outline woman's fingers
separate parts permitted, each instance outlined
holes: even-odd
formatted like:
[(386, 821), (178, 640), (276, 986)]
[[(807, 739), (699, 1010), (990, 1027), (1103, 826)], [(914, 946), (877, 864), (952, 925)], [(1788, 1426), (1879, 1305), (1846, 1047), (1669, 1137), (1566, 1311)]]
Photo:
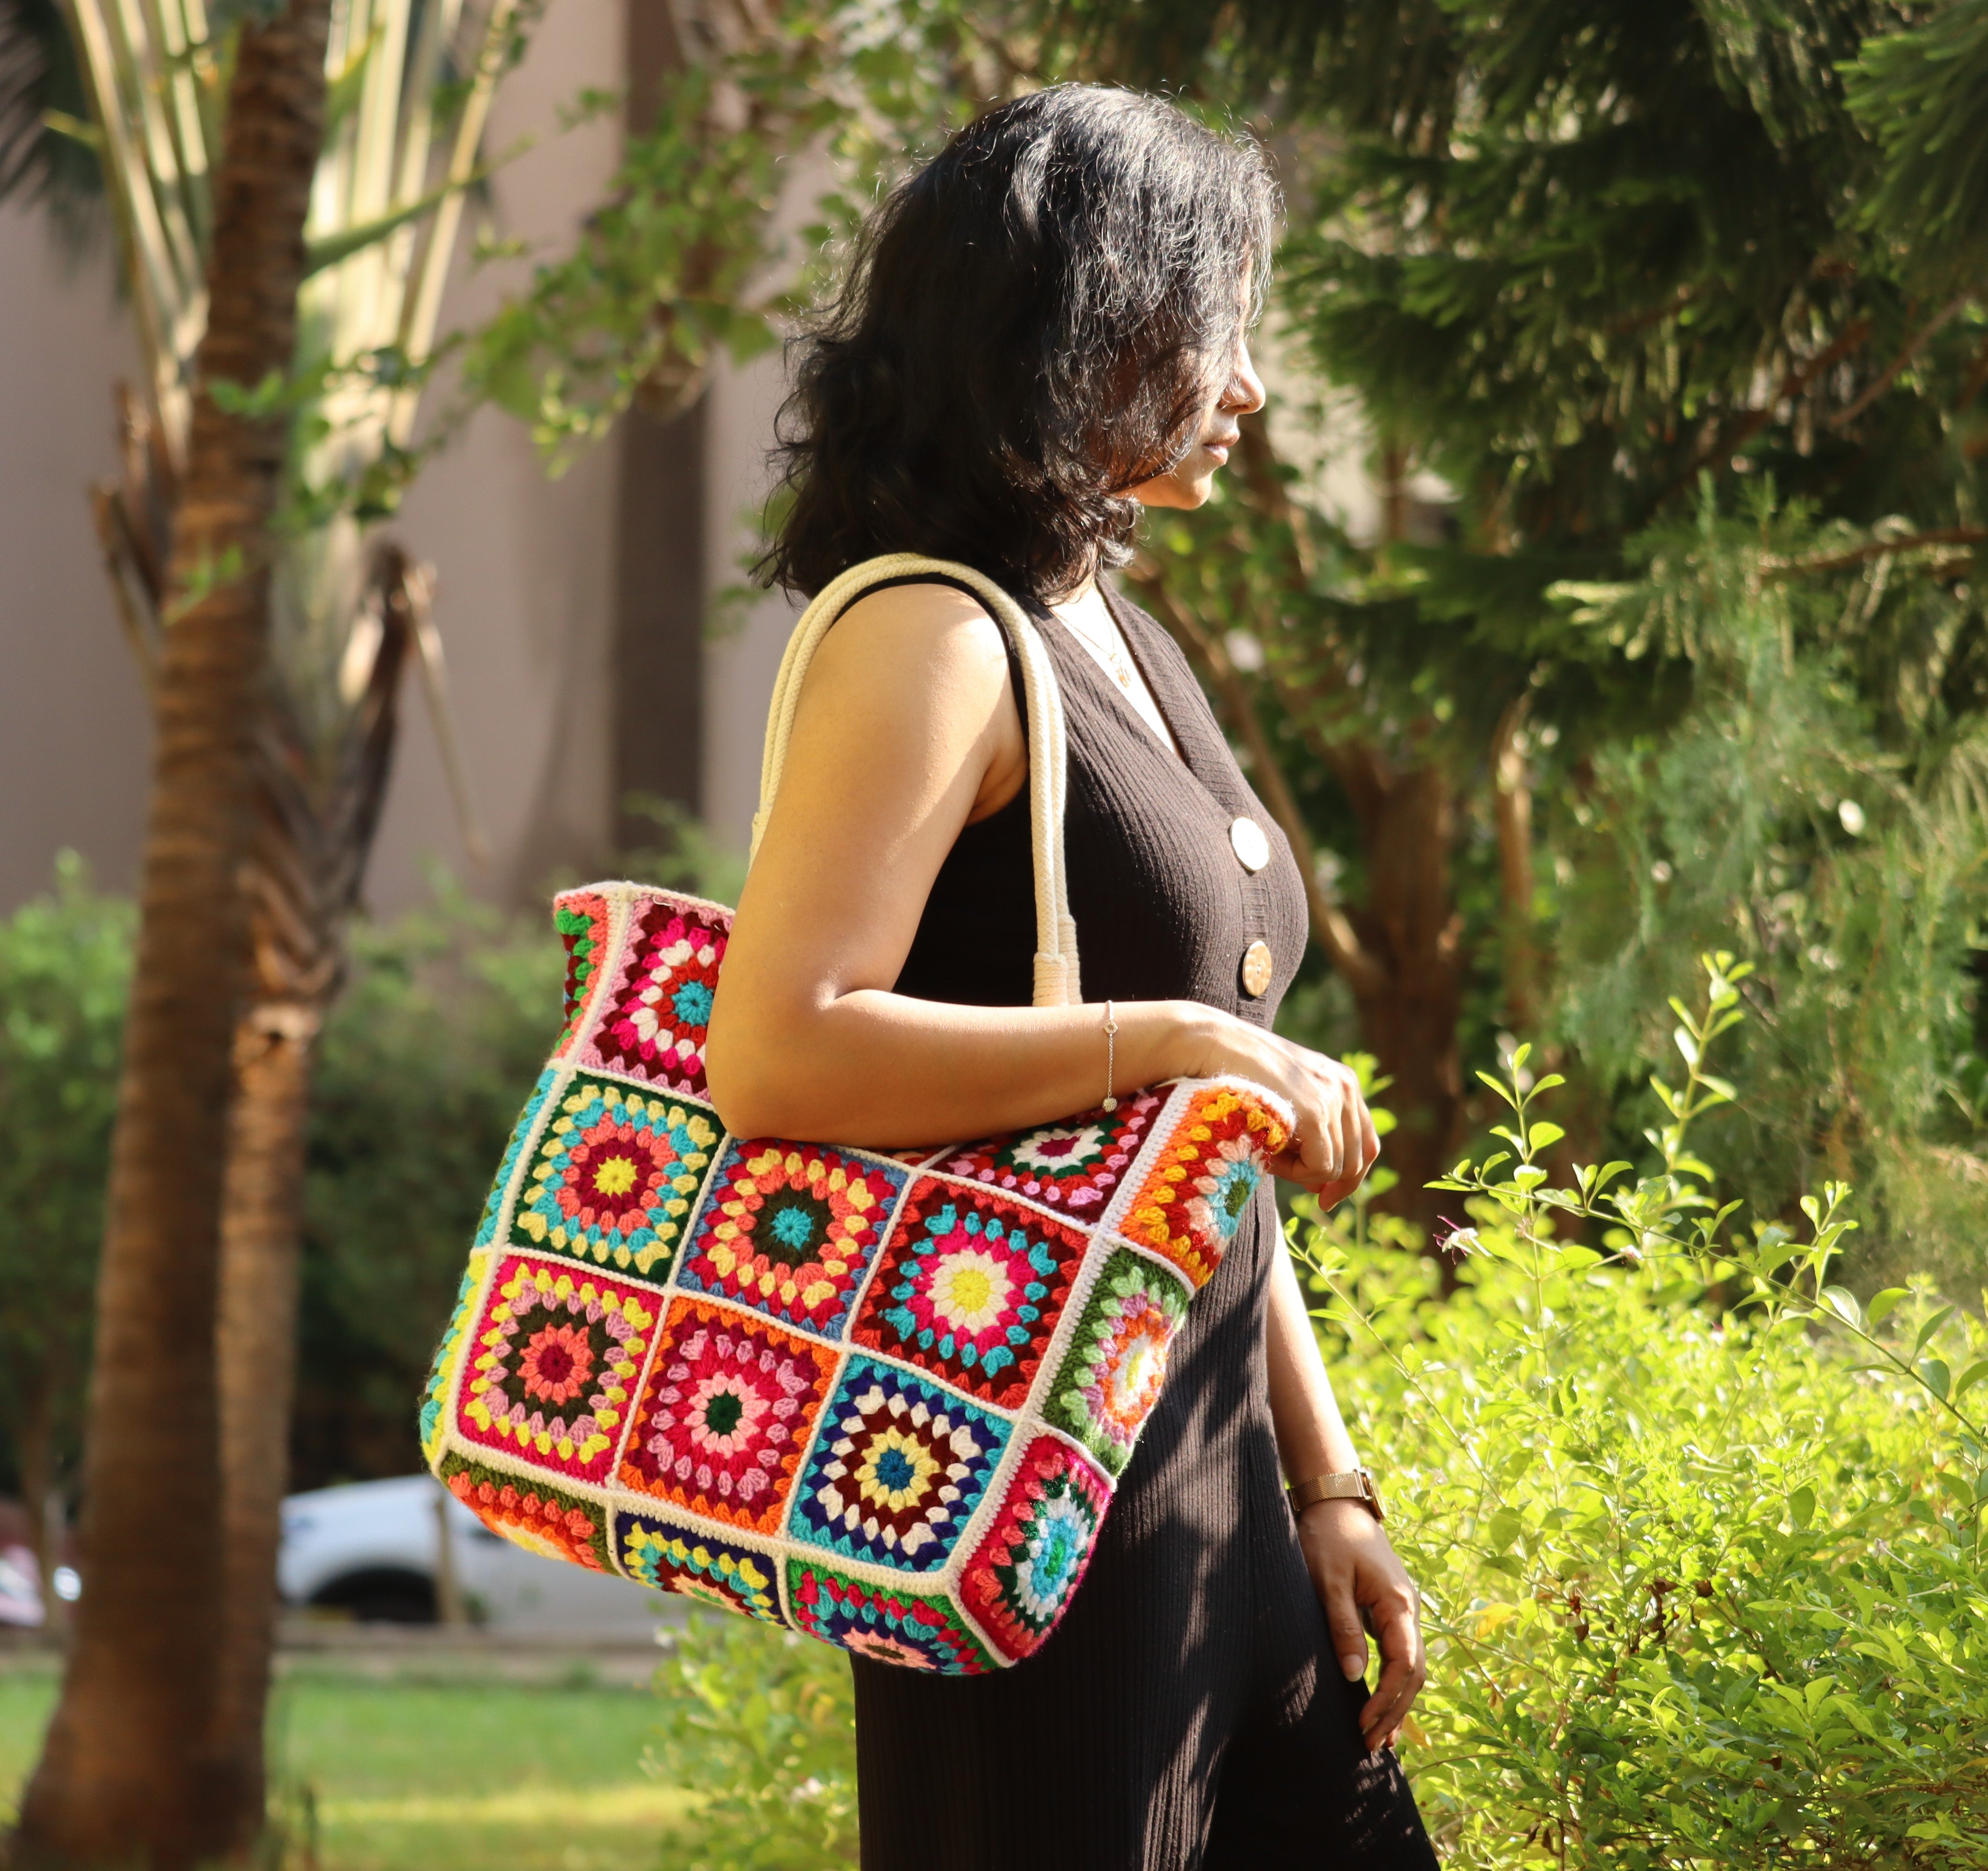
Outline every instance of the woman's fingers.
[[(1376, 1750), (1391, 1741), (1426, 1679), (1426, 1667), (1419, 1629), (1418, 1608), (1413, 1586), (1404, 1579), (1388, 1582), (1366, 1609), (1382, 1659), (1382, 1670), (1374, 1694), (1361, 1711), (1361, 1725), (1369, 1748)], [(1335, 1650), (1341, 1648), (1335, 1635)]]
[(1299, 1182), (1331, 1206), (1351, 1193), (1371, 1168), (1379, 1153), (1379, 1137), (1354, 1074), (1341, 1063), (1288, 1042), (1280, 1042), (1292, 1071), (1283, 1089), (1292, 1103), (1297, 1133), (1293, 1145), (1273, 1164), (1275, 1173)]
[(1307, 1180), (1315, 1185), (1335, 1180), (1342, 1172), (1340, 1160), (1341, 1141), (1330, 1105), (1319, 1095), (1320, 1089), (1315, 1081), (1308, 1087), (1312, 1096), (1298, 1107), (1296, 1113), (1300, 1129), (1299, 1155), (1310, 1174)]
[(1341, 1175), (1348, 1180), (1357, 1175), (1364, 1167), (1364, 1140), (1361, 1121), (1364, 1109), (1356, 1087), (1348, 1086), (1340, 1113), (1341, 1151)]
[(1364, 1679), (1369, 1657), (1366, 1627), (1355, 1599), (1351, 1571), (1340, 1567), (1327, 1577), (1324, 1593), (1327, 1626), (1342, 1673), (1349, 1682)]

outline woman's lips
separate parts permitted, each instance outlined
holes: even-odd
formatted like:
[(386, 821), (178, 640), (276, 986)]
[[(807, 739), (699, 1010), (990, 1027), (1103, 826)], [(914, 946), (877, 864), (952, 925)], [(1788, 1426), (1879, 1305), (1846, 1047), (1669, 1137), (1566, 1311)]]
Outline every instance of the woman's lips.
[(1211, 443), (1205, 445), (1205, 452), (1216, 462), (1218, 465), (1226, 464), (1229, 454), (1229, 445)]

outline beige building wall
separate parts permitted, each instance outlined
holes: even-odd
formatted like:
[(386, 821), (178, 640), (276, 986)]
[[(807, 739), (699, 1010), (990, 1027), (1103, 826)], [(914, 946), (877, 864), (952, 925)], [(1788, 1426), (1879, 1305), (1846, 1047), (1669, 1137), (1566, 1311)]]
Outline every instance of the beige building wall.
[[(704, 681), (705, 731), (702, 781), (703, 816), (715, 839), (737, 851), (746, 849), (757, 799), (760, 753), (771, 687), (799, 608), (776, 591), (768, 593), (707, 640)], [(769, 353), (742, 369), (720, 368), (708, 393), (706, 557), (713, 593), (745, 581), (740, 559), (757, 548), (756, 516), (770, 484), (767, 458), (785, 378), (778, 353)]]
[(0, 914), (48, 885), (57, 851), (69, 846), (85, 853), (104, 887), (128, 889), (135, 880), (150, 731), (134, 663), (120, 633), (86, 500), (88, 486), (117, 471), (112, 386), (136, 368), (113, 285), (107, 244), (78, 264), (63, 255), (32, 210), (0, 206)]
[[(405, 691), (398, 764), (367, 883), (368, 900), (382, 914), (426, 899), (428, 871), (440, 863), (482, 894), (511, 903), (539, 898), (556, 873), (587, 871), (602, 862), (609, 840), (610, 749), (603, 726), (610, 696), (616, 463), (611, 449), (596, 449), (556, 482), (546, 476), (522, 424), (487, 408), (418, 481), (391, 530), (437, 573), (436, 620), (445, 647), (451, 705), (473, 811), (492, 851), (486, 866), (472, 866), (450, 800), (434, 728), (416, 683)], [(536, 144), (493, 177), (487, 210), (494, 231), (549, 256), (569, 249), (583, 218), (602, 198), (617, 158), (618, 132), (608, 120), (560, 134), (556, 113), (584, 87), (620, 84), (624, 30), (620, 0), (551, 0), (524, 62), (499, 92), (486, 147), (502, 150), (528, 134)], [(465, 238), (444, 302), (445, 330), (486, 318), (526, 275), (519, 262), (473, 266)]]

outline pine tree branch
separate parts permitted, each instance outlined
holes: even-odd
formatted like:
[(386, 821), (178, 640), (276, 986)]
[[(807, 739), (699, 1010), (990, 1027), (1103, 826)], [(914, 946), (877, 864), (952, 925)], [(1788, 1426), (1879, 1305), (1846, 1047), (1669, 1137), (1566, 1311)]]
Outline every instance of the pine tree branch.
[(1979, 351), (1955, 405), (1956, 413), (1966, 410), (1971, 406), (1985, 385), (1988, 385), (1988, 343), (1984, 343)]
[(1777, 582), (1797, 576), (1821, 574), (1847, 569), (1892, 554), (1943, 545), (1969, 548), (1988, 539), (1988, 528), (1963, 526), (1925, 532), (1871, 542), (1843, 552), (1790, 560), (1769, 558), (1760, 562), (1763, 575)]
[(1828, 419), (1829, 427), (1839, 429), (1851, 423), (1887, 390), (1932, 336), (1970, 302), (1976, 294), (1971, 287), (1952, 299), (1909, 339), (1898, 356), (1851, 404)]
[(1343, 912), (1327, 898), (1317, 872), (1316, 848), (1283, 770), (1259, 721), (1247, 685), (1224, 648), (1167, 589), (1154, 562), (1141, 554), (1126, 574), (1221, 697), (1226, 713), (1251, 756), (1253, 778), (1270, 811), (1286, 836), (1302, 876), (1313, 931), (1334, 967), (1358, 997), (1372, 997), (1385, 988), (1385, 968), (1364, 945)]
[(1732, 426), (1720, 425), (1712, 441), (1699, 451), (1688, 466), (1665, 489), (1657, 504), (1664, 506), (1679, 492), (1694, 484), (1702, 470), (1717, 462), (1727, 461), (1769, 422), (1781, 405), (1804, 391), (1811, 383), (1848, 354), (1861, 346), (1871, 333), (1869, 319), (1856, 319), (1823, 350), (1787, 373), (1773, 393), (1761, 407), (1746, 411), (1741, 419)]

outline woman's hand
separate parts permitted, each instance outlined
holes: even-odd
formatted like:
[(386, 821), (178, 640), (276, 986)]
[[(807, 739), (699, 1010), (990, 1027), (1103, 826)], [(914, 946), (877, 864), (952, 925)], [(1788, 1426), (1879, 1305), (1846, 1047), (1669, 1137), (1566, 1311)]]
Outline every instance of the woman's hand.
[(1370, 1751), (1393, 1744), (1426, 1676), (1426, 1659), (1420, 1629), (1419, 1596), (1380, 1525), (1357, 1501), (1327, 1500), (1313, 1503), (1298, 1515), (1299, 1538), (1307, 1566), (1326, 1615), (1335, 1653), (1348, 1681), (1364, 1678), (1368, 1661), (1367, 1633), (1371, 1630), (1380, 1649), (1383, 1667), (1378, 1683), (1360, 1715), (1363, 1737)]
[(1302, 1185), (1329, 1209), (1353, 1191), (1369, 1171), (1380, 1152), (1377, 1133), (1354, 1072), (1338, 1062), (1230, 1016), (1215, 1015), (1192, 1076), (1210, 1076), (1227, 1072), (1245, 1077), (1281, 1094), (1293, 1106), (1297, 1130), (1292, 1147), (1270, 1165), (1274, 1174)]

